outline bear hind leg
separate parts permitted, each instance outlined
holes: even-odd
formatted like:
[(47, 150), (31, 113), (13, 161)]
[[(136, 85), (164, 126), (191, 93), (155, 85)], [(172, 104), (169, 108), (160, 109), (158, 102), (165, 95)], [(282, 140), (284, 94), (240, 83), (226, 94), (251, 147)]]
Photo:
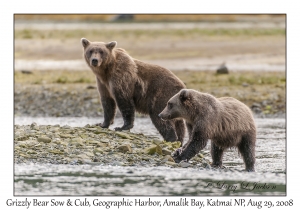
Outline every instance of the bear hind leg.
[(220, 147), (219, 147), (211, 141), (211, 150), (212, 162), (213, 160), (212, 165), (214, 167), (220, 167), (221, 169), (222, 165), (222, 161), (224, 152), (224, 149)]
[(179, 142), (180, 140), (181, 144), (182, 147), (185, 135), (185, 124), (183, 120), (176, 120), (175, 123), (175, 128), (178, 139)]
[(242, 139), (241, 143), (238, 145), (238, 149), (243, 158), (246, 167), (246, 171), (250, 172), (254, 172), (255, 170), (254, 166), (255, 164), (255, 144), (256, 138), (254, 134), (252, 135), (248, 135), (250, 134), (243, 136)]
[(173, 142), (178, 140), (178, 136), (177, 136), (175, 128), (175, 124), (173, 120), (167, 121), (163, 121), (160, 117), (159, 119), (158, 114), (151, 114), (150, 117), (152, 121), (152, 122), (164, 139), (165, 140), (168, 142)]

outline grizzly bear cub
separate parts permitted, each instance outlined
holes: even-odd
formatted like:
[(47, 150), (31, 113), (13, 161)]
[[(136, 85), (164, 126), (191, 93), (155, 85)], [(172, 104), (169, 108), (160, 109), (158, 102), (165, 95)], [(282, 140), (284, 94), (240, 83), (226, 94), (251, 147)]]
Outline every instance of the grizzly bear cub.
[(184, 121), (180, 119), (175, 119), (164, 123), (158, 116), (160, 112), (166, 105), (168, 100), (180, 90), (186, 87), (171, 71), (159, 66), (142, 62), (131, 57), (124, 49), (116, 48), (117, 43), (114, 41), (109, 43), (97, 42), (91, 42), (84, 38), (81, 39), (84, 50), (84, 59), (95, 75), (99, 93), (104, 112), (104, 123), (97, 124), (103, 128), (107, 128), (113, 123), (116, 111), (116, 106), (118, 107), (122, 115), (124, 122), (124, 126), (115, 128), (115, 130), (127, 130), (132, 128), (134, 124), (134, 119), (135, 111), (145, 114), (149, 114), (152, 121), (155, 126), (166, 141), (183, 141), (185, 132)]
[(212, 165), (216, 167), (221, 167), (223, 154), (226, 149), (232, 147), (237, 147), (243, 158), (247, 171), (254, 171), (255, 157), (256, 128), (251, 111), (245, 104), (231, 97), (226, 97), (216, 98), (212, 95), (189, 89), (183, 89), (168, 101), (166, 108), (158, 115), (164, 120), (184, 119), (189, 133), (189, 140), (183, 147), (176, 151), (173, 155), (175, 162), (179, 162), (183, 160), (188, 161), (207, 145), (208, 139), (211, 139), (211, 145)]

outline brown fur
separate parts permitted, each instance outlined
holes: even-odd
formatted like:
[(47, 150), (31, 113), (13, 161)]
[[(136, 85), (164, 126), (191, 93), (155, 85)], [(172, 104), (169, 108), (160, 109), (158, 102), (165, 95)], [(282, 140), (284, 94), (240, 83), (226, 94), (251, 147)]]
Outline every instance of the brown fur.
[(211, 152), (214, 166), (222, 167), (222, 161), (223, 153), (227, 148), (234, 147), (238, 147), (239, 151), (243, 157), (246, 166), (246, 170), (250, 171), (254, 171), (255, 155), (256, 129), (253, 117), (251, 111), (246, 105), (235, 99), (230, 97), (215, 98), (215, 97), (209, 94), (203, 93), (193, 90), (183, 89), (169, 100), (165, 109), (161, 112), (160, 117), (165, 120), (174, 119), (185, 119), (189, 133), (189, 141), (179, 151), (180, 154), (176, 153), (175, 158), (177, 162), (190, 159), (206, 146), (208, 139), (211, 139)]
[(106, 128), (113, 123), (117, 105), (124, 120), (124, 125), (120, 128), (114, 128), (117, 130), (127, 130), (133, 127), (135, 111), (150, 115), (151, 120), (165, 140), (170, 141), (174, 141), (178, 140), (182, 142), (184, 137), (184, 124), (183, 120), (174, 120), (167, 122), (162, 121), (158, 116), (160, 112), (165, 106), (170, 98), (185, 86), (172, 72), (162, 67), (142, 62), (133, 58), (124, 50), (119, 48), (115, 48), (116, 42), (105, 43), (101, 42), (91, 42), (82, 37), (82, 44), (84, 48), (84, 57), (88, 65), (95, 74), (102, 105), (104, 110), (104, 122), (100, 126)]

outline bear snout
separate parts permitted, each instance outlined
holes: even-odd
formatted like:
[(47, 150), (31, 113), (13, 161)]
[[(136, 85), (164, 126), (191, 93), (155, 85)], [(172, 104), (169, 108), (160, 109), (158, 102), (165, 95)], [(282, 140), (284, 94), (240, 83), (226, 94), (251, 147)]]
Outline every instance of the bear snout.
[(163, 120), (165, 121), (166, 120), (170, 118), (170, 115), (165, 115), (161, 113), (157, 116), (159, 117)]
[(98, 64), (98, 60), (96, 59), (92, 59), (92, 64), (95, 68)]

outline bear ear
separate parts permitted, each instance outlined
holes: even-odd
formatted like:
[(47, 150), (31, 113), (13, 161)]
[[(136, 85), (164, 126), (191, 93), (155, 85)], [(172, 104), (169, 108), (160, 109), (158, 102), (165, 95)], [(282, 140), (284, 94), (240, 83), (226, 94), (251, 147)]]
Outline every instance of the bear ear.
[(188, 99), (189, 95), (188, 91), (186, 90), (182, 90), (180, 93), (179, 97), (182, 102), (186, 101)]
[(90, 43), (90, 41), (85, 38), (82, 38), (81, 41), (84, 48), (86, 48)]
[(111, 42), (107, 44), (106, 43), (106, 47), (110, 50), (112, 50), (117, 44), (117, 42), (115, 41), (113, 41)]

